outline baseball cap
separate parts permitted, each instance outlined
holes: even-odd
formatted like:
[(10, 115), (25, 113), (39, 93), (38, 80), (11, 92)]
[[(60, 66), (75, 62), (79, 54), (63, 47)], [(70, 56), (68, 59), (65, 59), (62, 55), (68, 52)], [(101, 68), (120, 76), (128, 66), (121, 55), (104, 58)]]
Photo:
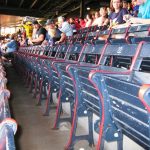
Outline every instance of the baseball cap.
[(38, 24), (39, 24), (37, 20), (36, 20), (32, 21), (32, 23), (33, 25)]
[(31, 24), (32, 26), (32, 22), (28, 22), (30, 21), (26, 22), (26, 25), (30, 25)]
[(48, 19), (45, 24), (46, 25), (54, 24), (54, 20), (52, 19)]

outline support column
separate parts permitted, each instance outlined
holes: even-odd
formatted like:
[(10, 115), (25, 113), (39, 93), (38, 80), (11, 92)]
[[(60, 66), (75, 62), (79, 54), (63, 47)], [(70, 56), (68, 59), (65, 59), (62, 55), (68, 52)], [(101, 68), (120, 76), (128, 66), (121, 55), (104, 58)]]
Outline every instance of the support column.
[(84, 17), (85, 10), (84, 9), (85, 4), (85, 0), (81, 0), (80, 7), (80, 17)]

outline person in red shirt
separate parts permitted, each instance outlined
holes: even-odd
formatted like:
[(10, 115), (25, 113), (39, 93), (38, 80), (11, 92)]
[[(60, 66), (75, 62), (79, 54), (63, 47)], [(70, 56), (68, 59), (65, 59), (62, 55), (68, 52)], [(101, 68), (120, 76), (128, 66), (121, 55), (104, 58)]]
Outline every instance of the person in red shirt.
[(81, 27), (79, 23), (79, 19), (77, 18), (74, 19), (74, 20), (76, 27), (76, 28), (78, 31)]
[(83, 18), (79, 18), (79, 25), (82, 27), (80, 28), (85, 28), (86, 23)]

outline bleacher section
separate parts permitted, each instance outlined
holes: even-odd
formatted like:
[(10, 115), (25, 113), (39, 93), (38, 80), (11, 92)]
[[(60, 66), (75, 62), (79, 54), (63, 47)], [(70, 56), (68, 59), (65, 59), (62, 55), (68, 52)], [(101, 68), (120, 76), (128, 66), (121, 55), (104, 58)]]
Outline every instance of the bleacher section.
[[(149, 53), (150, 45), (150, 25), (137, 25), (116, 29), (106, 30), (101, 27), (86, 28), (81, 30), (75, 35), (67, 39), (65, 43), (59, 45), (55, 45), (51, 47), (39, 47), (35, 46), (31, 47), (22, 47), (19, 51), (15, 53), (15, 58), (13, 63), (17, 71), (24, 77), (26, 85), (29, 87), (29, 91), (33, 93), (33, 95), (37, 97), (37, 104), (44, 107), (43, 115), (49, 115), (50, 111), (52, 105), (56, 105), (56, 116), (54, 124), (54, 129), (58, 129), (61, 122), (70, 122), (71, 127), (69, 140), (65, 148), (68, 149), (73, 149), (76, 143), (81, 140), (87, 140), (90, 146), (96, 145), (96, 149), (105, 150), (105, 141), (110, 142), (116, 141), (118, 150), (123, 150), (123, 135), (125, 135), (146, 149), (150, 149), (150, 127), (149, 123), (150, 105), (150, 51)], [(78, 129), (81, 125), (88, 132), (80, 134), (77, 134)], [(53, 99), (53, 93), (57, 93), (58, 100)], [(85, 120), (83, 125), (79, 120)], [(119, 36), (120, 38), (115, 38)]]
[(0, 149), (3, 150), (13, 150), (17, 149), (15, 147), (14, 136), (17, 130), (17, 124), (15, 120), (11, 118), (10, 110), (9, 105), (9, 101), (10, 93), (8, 89), (7, 91), (7, 88), (6, 83), (7, 85), (6, 73), (2, 64), (1, 62), (0, 65)]

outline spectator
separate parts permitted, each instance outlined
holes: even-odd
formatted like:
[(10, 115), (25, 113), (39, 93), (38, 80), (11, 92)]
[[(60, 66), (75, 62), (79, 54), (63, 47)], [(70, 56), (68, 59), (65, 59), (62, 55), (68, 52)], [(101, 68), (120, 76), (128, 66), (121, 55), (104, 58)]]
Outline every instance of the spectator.
[(41, 45), (44, 40), (46, 36), (46, 32), (47, 32), (45, 28), (41, 27), (42, 26), (38, 23), (39, 22), (35, 20), (35, 21), (32, 22), (33, 24), (34, 29), (35, 33), (35, 39), (31, 39), (30, 42), (31, 44), (36, 45)]
[(129, 14), (134, 15), (133, 9), (131, 3), (128, 3), (128, 9), (127, 7)]
[(133, 14), (131, 14), (135, 17), (139, 16), (138, 15), (139, 7), (139, 5), (137, 5), (137, 0), (132, 0), (133, 10)]
[(100, 16), (98, 20), (98, 24), (96, 25), (101, 26), (107, 25), (108, 21), (107, 8), (105, 7), (101, 7), (100, 10)]
[(28, 39), (32, 39), (32, 35), (33, 29), (32, 22), (23, 22), (22, 26), (23, 26), (26, 32), (26, 35)]
[(90, 27), (92, 24), (92, 20), (93, 22), (92, 17), (92, 15), (91, 14), (87, 14), (86, 18), (87, 20), (85, 27)]
[(139, 8), (138, 16), (139, 18), (148, 19), (150, 18), (150, 0), (137, 0), (137, 4), (140, 5)]
[(66, 22), (64, 17), (60, 16), (59, 18), (58, 16), (58, 22), (59, 30), (63, 33), (68, 37), (73, 35), (73, 31), (72, 28), (68, 22)]
[(91, 15), (91, 19), (94, 20), (95, 20), (95, 13), (92, 13)]
[(100, 15), (99, 11), (96, 11), (95, 14), (95, 19), (93, 21), (92, 26), (98, 25), (98, 23)]
[(13, 52), (17, 51), (18, 49), (18, 44), (17, 39), (16, 41), (17, 35), (16, 34), (12, 34), (11, 36), (10, 34), (10, 41), (7, 43), (6, 43), (5, 47), (6, 51), (7, 52), (3, 53), (3, 56), (6, 58), (13, 58)]
[(123, 4), (122, 8), (128, 9), (128, 5), (127, 0), (123, 0), (122, 2)]
[(127, 14), (128, 14), (128, 13), (127, 9), (122, 8), (122, 0), (111, 0), (111, 5), (110, 3), (112, 11), (113, 12), (109, 15), (110, 23), (110, 27), (115, 26), (115, 25), (125, 23), (124, 19), (123, 21), (123, 16)]
[(110, 15), (112, 11), (111, 11), (110, 7), (107, 7), (107, 11), (108, 17)]
[(134, 17), (127, 15), (124, 16), (124, 19), (129, 22), (132, 23), (137, 23), (150, 24), (150, 1), (148, 0), (137, 0), (137, 4), (140, 5), (139, 8), (139, 13), (138, 14), (139, 18)]
[(79, 18), (79, 23), (81, 27), (81, 28), (85, 28), (86, 23), (84, 19), (83, 18)]
[(73, 32), (73, 33), (77, 33), (77, 31), (75, 21), (73, 18), (69, 18), (69, 21), (68, 21), (72, 28)]
[(62, 42), (65, 38), (64, 34), (62, 34), (62, 32), (57, 28), (55, 28), (54, 20), (50, 19), (48, 19), (45, 25), (46, 25), (47, 31), (48, 31), (46, 35), (46, 37), (43, 43), (45, 45), (52, 45), (57, 41), (58, 41)]
[(7, 47), (6, 52), (6, 53), (10, 53), (16, 51), (18, 49), (17, 36), (16, 34), (12, 34), (10, 37), (10, 41), (6, 44), (6, 49)]
[(76, 28), (78, 31), (81, 27), (79, 23), (79, 19), (77, 17), (76, 19), (75, 17), (74, 22), (76, 26)]
[(20, 44), (20, 46), (28, 46), (28, 40), (26, 36), (26, 33), (23, 32), (21, 35), (21, 38), (19, 42)]

